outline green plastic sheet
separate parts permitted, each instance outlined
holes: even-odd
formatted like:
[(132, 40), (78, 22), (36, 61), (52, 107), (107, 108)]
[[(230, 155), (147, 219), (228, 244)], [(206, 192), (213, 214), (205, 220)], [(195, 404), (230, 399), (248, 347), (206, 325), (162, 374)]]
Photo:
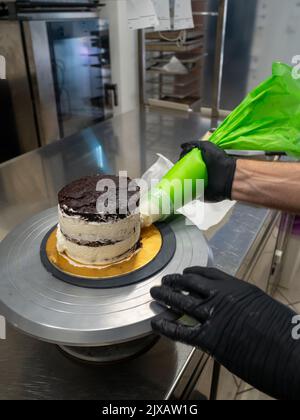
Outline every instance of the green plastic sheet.
[(300, 80), (293, 77), (292, 68), (286, 64), (280, 63), (274, 63), (273, 66), (272, 76), (262, 83), (248, 95), (245, 99), (224, 121), (210, 138), (210, 141), (214, 143), (223, 149), (246, 150), (253, 150), (271, 152), (284, 152), (299, 158), (300, 156)]

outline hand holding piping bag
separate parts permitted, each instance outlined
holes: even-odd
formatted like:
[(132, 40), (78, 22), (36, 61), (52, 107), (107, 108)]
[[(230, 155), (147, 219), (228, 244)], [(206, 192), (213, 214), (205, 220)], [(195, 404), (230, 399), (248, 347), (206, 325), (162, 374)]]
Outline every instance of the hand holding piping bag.
[(205, 191), (205, 200), (212, 202), (219, 202), (227, 199), (232, 200), (232, 189), (233, 181), (236, 169), (236, 159), (229, 156), (222, 150), (209, 141), (198, 141), (200, 142), (186, 143), (182, 145), (182, 151), (181, 158), (189, 154), (195, 148), (201, 151), (201, 155), (207, 169), (207, 183)]
[[(300, 80), (293, 79), (291, 67), (281, 63), (274, 63), (271, 76), (250, 93), (240, 105), (230, 114), (210, 137), (209, 141), (224, 150), (228, 149), (243, 150), (255, 150), (271, 152), (282, 152), (300, 157)], [(163, 198), (170, 201), (173, 212), (177, 210), (174, 206), (174, 198), (176, 189), (175, 180), (180, 181), (183, 186), (184, 179), (193, 179), (192, 193), (195, 193), (195, 184), (198, 179), (203, 179), (207, 188), (206, 197), (214, 201), (225, 198), (231, 198), (232, 181), (235, 171), (235, 164), (233, 159), (228, 157), (207, 143), (207, 145), (199, 144), (195, 147), (192, 143), (192, 150), (180, 160), (142, 202), (142, 219), (148, 225), (164, 218), (162, 204)], [(155, 216), (150, 210), (148, 204), (156, 201)], [(226, 180), (226, 185), (222, 184), (222, 169)], [(215, 163), (220, 158), (220, 169)], [(206, 161), (210, 169), (205, 166)], [(181, 187), (181, 192), (185, 189)]]

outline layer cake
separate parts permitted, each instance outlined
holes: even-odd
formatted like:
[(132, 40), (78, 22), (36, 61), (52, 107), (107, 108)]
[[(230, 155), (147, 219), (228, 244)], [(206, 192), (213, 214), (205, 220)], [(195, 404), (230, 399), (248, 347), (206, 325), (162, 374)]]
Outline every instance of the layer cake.
[[(136, 252), (140, 245), (141, 224), (139, 210), (139, 187), (128, 178), (103, 175), (94, 175), (77, 180), (63, 188), (58, 195), (58, 201), (59, 223), (57, 233), (57, 249), (79, 263), (86, 265), (109, 265), (127, 259)], [(107, 182), (114, 183), (115, 188), (102, 191), (97, 191), (100, 182)], [(113, 209), (104, 207), (103, 203), (107, 204), (107, 200), (116, 203)]]

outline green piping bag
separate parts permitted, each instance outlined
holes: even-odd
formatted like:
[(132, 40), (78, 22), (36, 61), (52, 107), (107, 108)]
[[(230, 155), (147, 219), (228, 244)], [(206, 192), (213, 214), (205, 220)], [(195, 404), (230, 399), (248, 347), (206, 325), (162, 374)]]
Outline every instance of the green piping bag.
[(290, 66), (280, 63), (273, 63), (272, 76), (262, 83), (248, 95), (245, 99), (224, 121), (210, 138), (209, 140), (218, 146), (223, 149), (246, 150), (253, 150), (269, 152), (284, 152), (289, 155), (300, 158), (300, 78), (296, 79)]
[[(262, 83), (248, 95), (245, 99), (224, 121), (214, 133), (209, 140), (224, 150), (228, 149), (241, 150), (251, 150), (271, 152), (284, 152), (290, 155), (300, 158), (300, 79), (293, 77), (293, 70), (290, 66), (280, 63), (273, 63), (272, 76)], [(169, 213), (164, 210), (162, 202), (169, 202), (173, 214), (179, 209), (175, 202), (175, 196), (181, 195), (190, 196), (193, 200), (196, 196), (196, 179), (202, 179), (206, 187), (208, 180), (207, 170), (202, 158), (200, 150), (194, 149), (181, 160), (165, 175), (157, 186), (151, 190), (146, 200), (142, 200), (141, 206), (142, 222), (147, 225), (159, 220), (165, 219)], [(186, 191), (186, 186), (184, 181), (188, 179), (192, 180), (192, 186), (188, 187), (190, 191)], [(146, 202), (153, 203), (151, 212), (146, 210)]]

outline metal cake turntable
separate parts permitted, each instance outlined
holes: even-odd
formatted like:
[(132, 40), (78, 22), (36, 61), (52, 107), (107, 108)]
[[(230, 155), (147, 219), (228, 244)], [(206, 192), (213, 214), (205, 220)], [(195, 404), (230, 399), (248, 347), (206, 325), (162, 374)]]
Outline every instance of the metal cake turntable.
[(151, 320), (165, 310), (153, 301), (150, 295), (150, 289), (154, 286), (159, 285), (163, 276), (173, 273), (182, 272), (185, 267), (197, 265), (205, 266), (209, 263), (210, 252), (205, 239), (196, 227), (186, 225), (182, 217), (171, 222), (162, 231), (164, 252), (142, 269), (125, 275), (123, 284), (121, 275), (105, 280), (101, 287), (96, 288), (91, 284), (78, 283), (76, 278), (74, 284), (45, 268), (40, 256), (41, 246), (57, 222), (57, 206), (35, 216), (15, 229), (0, 244), (0, 315), (4, 316), (9, 323), (25, 333), (41, 340), (57, 344), (71, 356), (90, 362), (110, 362), (131, 357), (151, 347), (158, 339), (151, 333)]

